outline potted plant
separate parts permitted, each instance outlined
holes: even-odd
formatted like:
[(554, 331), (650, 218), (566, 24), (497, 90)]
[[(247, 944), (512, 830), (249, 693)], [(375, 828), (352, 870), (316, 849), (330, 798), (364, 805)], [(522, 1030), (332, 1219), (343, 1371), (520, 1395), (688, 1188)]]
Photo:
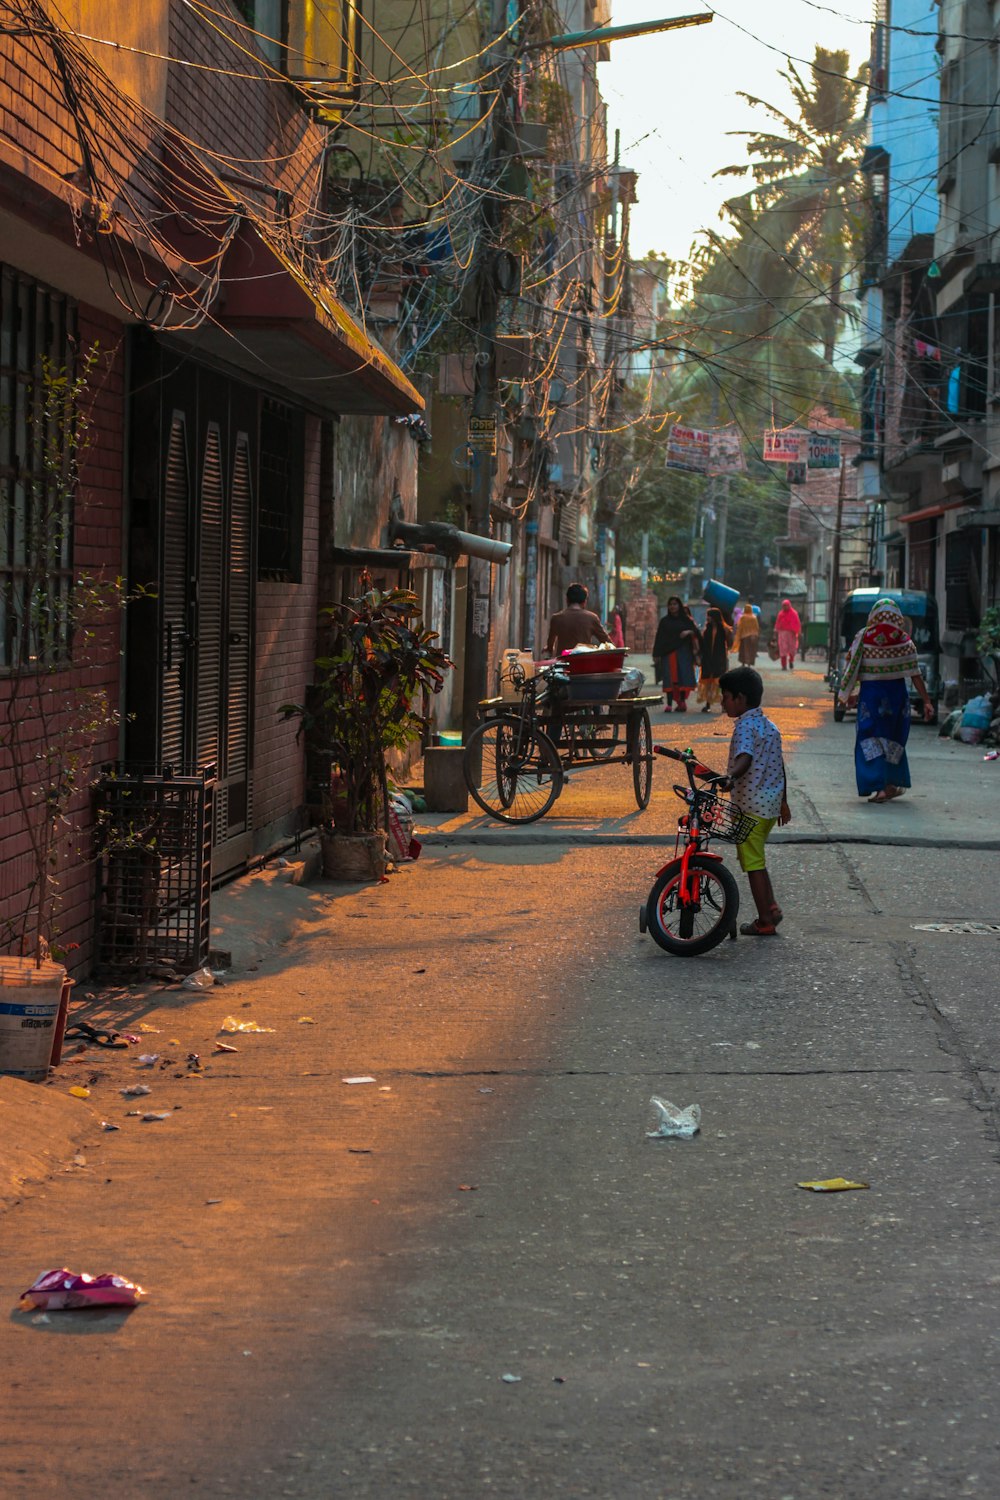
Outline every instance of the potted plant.
[(398, 588), (383, 591), (371, 586), (369, 576), (362, 574), (362, 596), (324, 610), (323, 653), (317, 660), (314, 693), (310, 704), (284, 704), (278, 711), (284, 719), (298, 718), (300, 734), (304, 733), (313, 759), (322, 761), (324, 793), (321, 828), (325, 875), (350, 881), (380, 879), (385, 869), (385, 847), (389, 809), (388, 753), (403, 750), (421, 734), (426, 720), (416, 707), (427, 692), (439, 692), (450, 660), (436, 643), (437, 635), (423, 628), (418, 600), (412, 592)]

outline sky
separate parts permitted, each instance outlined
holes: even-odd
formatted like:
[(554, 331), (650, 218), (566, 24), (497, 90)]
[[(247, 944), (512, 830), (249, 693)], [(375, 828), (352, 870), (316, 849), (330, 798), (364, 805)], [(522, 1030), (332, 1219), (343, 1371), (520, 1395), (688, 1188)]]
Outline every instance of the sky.
[[(740, 89), (784, 108), (792, 106), (787, 87), (779, 75), (791, 55), (801, 73), (808, 68), (817, 44), (850, 51), (853, 73), (869, 56), (874, 0), (834, 0), (827, 6), (805, 0), (772, 0), (750, 6), (743, 0), (725, 0), (710, 25), (613, 42), (611, 61), (597, 64), (600, 85), (608, 106), (609, 157), (613, 150), (614, 129), (621, 130), (621, 162), (639, 173), (638, 202), (632, 210), (631, 253), (637, 258), (653, 250), (684, 260), (700, 228), (719, 226), (718, 209), (724, 198), (740, 191), (739, 178), (712, 179), (715, 170), (745, 158), (745, 141), (727, 136), (728, 131), (765, 128), (771, 117), (737, 97)], [(700, 0), (612, 0), (612, 26), (712, 9)]]

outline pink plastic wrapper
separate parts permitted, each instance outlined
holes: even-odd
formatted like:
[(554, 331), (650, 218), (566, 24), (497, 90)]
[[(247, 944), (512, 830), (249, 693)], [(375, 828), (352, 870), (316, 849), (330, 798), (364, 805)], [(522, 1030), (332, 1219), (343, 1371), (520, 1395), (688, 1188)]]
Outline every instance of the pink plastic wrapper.
[(48, 1310), (79, 1309), (104, 1305), (135, 1306), (145, 1294), (143, 1288), (115, 1274), (92, 1276), (85, 1273), (73, 1273), (66, 1269), (57, 1269), (42, 1273), (20, 1298), (23, 1308)]

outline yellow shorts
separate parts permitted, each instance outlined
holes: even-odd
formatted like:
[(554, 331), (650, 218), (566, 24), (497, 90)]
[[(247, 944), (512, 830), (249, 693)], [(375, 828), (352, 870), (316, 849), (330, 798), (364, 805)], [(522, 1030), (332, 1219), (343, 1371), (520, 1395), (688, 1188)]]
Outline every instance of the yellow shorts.
[(774, 818), (757, 817), (753, 831), (746, 840), (737, 846), (738, 859), (742, 870), (747, 873), (766, 869), (765, 850), (766, 840), (778, 820)]

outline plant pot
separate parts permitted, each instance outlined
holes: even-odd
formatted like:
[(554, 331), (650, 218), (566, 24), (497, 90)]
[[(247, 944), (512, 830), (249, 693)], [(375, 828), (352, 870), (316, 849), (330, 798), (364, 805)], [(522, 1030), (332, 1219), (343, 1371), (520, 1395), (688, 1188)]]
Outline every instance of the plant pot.
[(62, 998), (66, 984), (65, 969), (60, 965), (47, 960), (38, 966), (32, 958), (4, 957), (0, 959), (0, 1073), (31, 1081), (43, 1081), (47, 1076), (57, 1030)]
[(353, 882), (366, 882), (379, 881), (384, 877), (386, 866), (385, 831), (352, 835), (324, 830), (320, 833), (324, 876), (329, 879)]

